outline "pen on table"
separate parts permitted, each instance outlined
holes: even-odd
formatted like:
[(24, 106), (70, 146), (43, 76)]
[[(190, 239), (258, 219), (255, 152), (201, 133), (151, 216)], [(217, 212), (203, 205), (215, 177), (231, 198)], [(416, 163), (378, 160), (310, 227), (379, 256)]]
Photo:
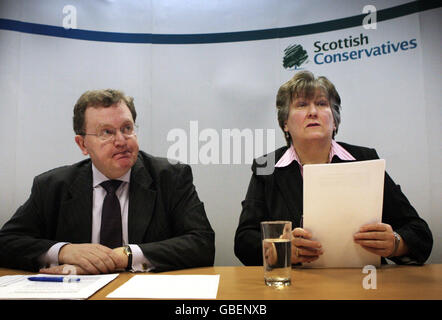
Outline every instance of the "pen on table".
[(49, 282), (79, 282), (80, 278), (59, 277), (28, 277), (28, 280), (32, 281)]

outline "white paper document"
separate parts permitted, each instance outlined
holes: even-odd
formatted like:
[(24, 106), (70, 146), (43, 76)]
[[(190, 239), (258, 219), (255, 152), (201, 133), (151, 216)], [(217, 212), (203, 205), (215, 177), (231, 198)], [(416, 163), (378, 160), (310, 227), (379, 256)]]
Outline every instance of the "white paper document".
[(380, 266), (380, 256), (370, 253), (354, 242), (353, 235), (358, 232), (360, 227), (366, 224), (382, 222), (383, 193), (385, 170), (385, 160), (381, 160), (360, 161), (332, 164), (307, 165), (303, 166), (303, 228), (311, 232), (314, 240), (321, 242), (324, 253), (320, 258), (313, 262), (304, 264), (304, 267), (326, 268), (331, 267), (362, 267), (366, 265)]
[(135, 275), (125, 283), (107, 296), (107, 298), (143, 298), (166, 299), (216, 299), (219, 281), (219, 275)]
[(77, 282), (49, 282), (31, 281), (27, 279), (31, 276), (46, 277), (61, 277), (57, 275), (38, 274), (40, 275), (13, 275), (0, 277), (0, 299), (30, 299), (35, 300), (39, 299), (44, 300), (62, 299), (69, 300), (77, 300), (86, 299), (118, 276), (117, 274), (80, 276), (74, 275), (62, 276), (67, 278), (72, 277), (81, 279)]

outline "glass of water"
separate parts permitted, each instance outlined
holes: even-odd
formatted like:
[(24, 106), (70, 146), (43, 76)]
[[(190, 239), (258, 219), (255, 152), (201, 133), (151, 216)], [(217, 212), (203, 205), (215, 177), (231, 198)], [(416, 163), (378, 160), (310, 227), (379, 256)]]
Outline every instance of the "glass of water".
[(291, 284), (291, 255), (292, 225), (290, 221), (265, 221), (261, 223), (261, 233), (263, 253), (264, 279), (267, 286), (287, 286)]

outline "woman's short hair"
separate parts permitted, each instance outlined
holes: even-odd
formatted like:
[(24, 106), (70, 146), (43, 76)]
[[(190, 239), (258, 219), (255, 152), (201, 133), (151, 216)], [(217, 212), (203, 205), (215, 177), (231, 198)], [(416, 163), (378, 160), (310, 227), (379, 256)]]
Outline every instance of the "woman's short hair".
[(130, 111), (132, 115), (133, 121), (135, 122), (137, 113), (135, 109), (133, 97), (126, 96), (123, 92), (118, 90), (112, 89), (106, 89), (104, 90), (95, 90), (87, 91), (80, 96), (74, 107), (73, 114), (73, 126), (74, 132), (78, 135), (84, 135), (85, 117), (85, 113), (87, 108), (92, 107), (98, 108), (99, 107), (109, 107), (113, 105), (122, 101), (126, 104)]
[(288, 118), (290, 106), (293, 100), (298, 97), (305, 97), (309, 99), (314, 98), (317, 89), (322, 89), (328, 98), (332, 113), (336, 129), (334, 130), (332, 138), (337, 134), (341, 118), (340, 114), (341, 100), (339, 95), (334, 85), (326, 77), (322, 76), (315, 78), (312, 72), (304, 70), (297, 73), (279, 88), (276, 98), (276, 105), (278, 116), (278, 122), (285, 135), (285, 138), (287, 142), (287, 146), (290, 146), (291, 142), (290, 134), (285, 134), (284, 130), (285, 124)]

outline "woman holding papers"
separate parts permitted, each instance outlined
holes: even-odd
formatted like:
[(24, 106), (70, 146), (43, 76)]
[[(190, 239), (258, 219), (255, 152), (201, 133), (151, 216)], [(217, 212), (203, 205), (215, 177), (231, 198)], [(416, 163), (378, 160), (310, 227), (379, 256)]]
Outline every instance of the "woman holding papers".
[[(287, 146), (279, 149), (254, 161), (252, 168), (253, 173), (245, 199), (242, 203), (242, 211), (235, 237), (235, 255), (246, 265), (259, 265), (263, 264), (260, 230), (260, 222), (268, 220), (290, 220), (294, 227), (292, 245), (292, 264), (308, 263), (318, 259), (323, 253), (321, 242), (312, 240), (314, 235), (302, 228), (303, 202), (303, 164), (319, 164), (380, 159), (374, 149), (334, 141), (340, 125), (340, 97), (334, 85), (326, 77), (316, 77), (310, 71), (301, 71), (279, 88), (276, 100), (279, 124), (285, 135)], [(398, 263), (412, 263), (421, 264), (426, 261), (430, 254), (433, 242), (431, 232), (426, 222), (420, 218), (399, 187), (386, 172), (384, 183), (384, 195), (382, 215), (382, 223), (363, 225), (354, 236), (354, 241), (368, 251)]]

